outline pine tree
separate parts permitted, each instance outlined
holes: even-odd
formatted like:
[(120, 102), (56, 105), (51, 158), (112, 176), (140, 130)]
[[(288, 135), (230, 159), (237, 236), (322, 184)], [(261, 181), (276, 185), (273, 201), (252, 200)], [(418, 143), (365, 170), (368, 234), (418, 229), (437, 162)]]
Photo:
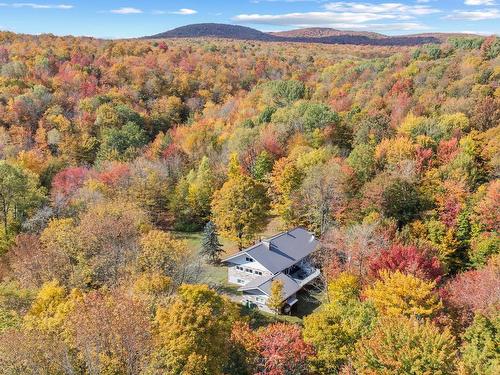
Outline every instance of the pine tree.
[(218, 236), (215, 224), (213, 222), (209, 221), (205, 226), (203, 234), (202, 243), (202, 248), (201, 253), (208, 258), (211, 263), (215, 264), (220, 262), (220, 254), (224, 252), (218, 238)]

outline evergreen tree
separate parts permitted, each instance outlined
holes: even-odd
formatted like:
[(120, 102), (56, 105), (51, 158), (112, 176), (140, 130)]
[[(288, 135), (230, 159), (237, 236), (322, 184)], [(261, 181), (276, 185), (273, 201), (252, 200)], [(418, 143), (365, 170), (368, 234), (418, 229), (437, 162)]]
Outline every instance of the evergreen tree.
[(205, 226), (203, 234), (202, 243), (202, 248), (201, 253), (208, 258), (211, 263), (215, 264), (220, 262), (220, 256), (224, 251), (220, 242), (219, 241), (217, 232), (215, 224), (213, 222), (209, 221)]

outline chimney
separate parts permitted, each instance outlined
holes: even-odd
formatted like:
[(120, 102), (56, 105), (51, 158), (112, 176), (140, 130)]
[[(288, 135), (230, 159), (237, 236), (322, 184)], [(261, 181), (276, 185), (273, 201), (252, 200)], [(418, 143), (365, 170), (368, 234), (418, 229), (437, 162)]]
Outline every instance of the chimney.
[(270, 247), (270, 241), (268, 239), (264, 239), (263, 241), (262, 239), (262, 243), (269, 251)]

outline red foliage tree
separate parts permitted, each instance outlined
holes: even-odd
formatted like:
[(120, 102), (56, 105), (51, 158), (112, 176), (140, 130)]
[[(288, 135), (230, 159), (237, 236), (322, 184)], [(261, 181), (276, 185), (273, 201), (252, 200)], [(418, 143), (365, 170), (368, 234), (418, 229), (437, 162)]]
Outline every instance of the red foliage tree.
[(258, 332), (259, 344), (259, 351), (261, 359), (260, 370), (257, 374), (265, 375), (297, 375), (307, 373), (308, 362), (308, 358), (314, 354), (313, 347), (302, 340), (301, 329), (297, 326), (284, 323), (275, 323)]
[(83, 186), (84, 182), (90, 177), (91, 172), (87, 168), (83, 167), (72, 167), (63, 170), (57, 174), (55, 176), (52, 182), (52, 197), (55, 202), (67, 202), (76, 191)]
[(454, 308), (462, 309), (471, 316), (475, 312), (485, 311), (494, 306), (498, 307), (500, 304), (500, 267), (492, 263), (481, 269), (464, 272), (453, 279), (442, 288), (441, 293), (443, 299), (446, 304)]
[(372, 260), (369, 266), (371, 277), (378, 277), (381, 270), (400, 271), (406, 274), (410, 274), (428, 280), (439, 281), (443, 274), (443, 269), (438, 259), (430, 254), (428, 250), (422, 250), (414, 246), (405, 246), (396, 244), (381, 252), (378, 257)]
[(474, 210), (476, 218), (486, 230), (491, 231), (500, 231), (500, 180), (495, 180), (490, 183), (487, 188), (484, 197), (479, 201)]
[(459, 147), (457, 138), (453, 138), (449, 140), (442, 140), (439, 144), (437, 152), (437, 158), (440, 164), (446, 164), (455, 158), (459, 151)]
[(98, 179), (105, 184), (113, 187), (118, 185), (125, 179), (130, 176), (130, 169), (127, 164), (116, 162), (112, 162), (107, 169), (103, 171), (98, 175)]

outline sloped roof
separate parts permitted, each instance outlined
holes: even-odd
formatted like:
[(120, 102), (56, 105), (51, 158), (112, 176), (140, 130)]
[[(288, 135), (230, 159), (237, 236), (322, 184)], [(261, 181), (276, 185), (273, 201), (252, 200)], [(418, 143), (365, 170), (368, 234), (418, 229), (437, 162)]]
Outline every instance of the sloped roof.
[(301, 286), (295, 281), (283, 273), (280, 273), (272, 277), (264, 276), (256, 279), (239, 288), (240, 291), (245, 291), (254, 289), (258, 289), (265, 293), (268, 297), (271, 293), (271, 285), (274, 280), (280, 280), (283, 284), (283, 300), (288, 298), (295, 293), (301, 289)]
[(278, 234), (270, 238), (264, 240), (224, 260), (226, 262), (243, 254), (245, 254), (251, 257), (261, 264), (272, 273), (276, 274), (293, 265), (310, 254), (316, 249), (318, 242), (312, 233), (299, 227), (292, 230)]

